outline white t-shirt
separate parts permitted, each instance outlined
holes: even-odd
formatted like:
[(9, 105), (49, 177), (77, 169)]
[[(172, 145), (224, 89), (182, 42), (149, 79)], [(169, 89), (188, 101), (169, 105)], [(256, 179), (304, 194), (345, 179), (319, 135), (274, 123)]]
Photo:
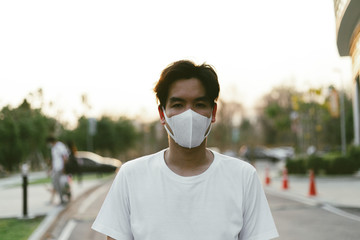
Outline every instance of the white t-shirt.
[(158, 153), (127, 162), (121, 168), (115, 179), (99, 213), (91, 228), (95, 230), (118, 240), (249, 240), (267, 240), (278, 236), (276, 228), (263, 190), (255, 169), (249, 164), (241, 160), (222, 155), (214, 151), (214, 161), (205, 172), (197, 176), (185, 177), (176, 174), (168, 168), (164, 160), (164, 149)]
[(53, 147), (51, 148), (52, 160), (52, 167), (53, 171), (62, 171), (64, 167), (64, 161), (63, 156), (68, 157), (69, 153), (66, 146), (62, 142), (58, 141), (57, 141)]

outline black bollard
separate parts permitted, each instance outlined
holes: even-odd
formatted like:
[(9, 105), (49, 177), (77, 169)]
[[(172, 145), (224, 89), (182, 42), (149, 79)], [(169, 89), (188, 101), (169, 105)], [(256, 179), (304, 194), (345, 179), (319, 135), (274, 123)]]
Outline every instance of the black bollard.
[(23, 217), (26, 218), (27, 218), (28, 214), (27, 203), (27, 188), (28, 182), (27, 175), (23, 175)]
[(23, 189), (23, 218), (28, 218), (28, 214), (27, 199), (27, 194), (28, 176), (28, 166), (26, 163), (22, 165), (22, 169)]

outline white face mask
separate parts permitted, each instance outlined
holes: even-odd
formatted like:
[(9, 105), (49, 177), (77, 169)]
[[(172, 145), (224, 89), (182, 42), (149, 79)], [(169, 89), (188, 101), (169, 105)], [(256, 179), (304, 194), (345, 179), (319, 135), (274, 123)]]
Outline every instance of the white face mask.
[(212, 116), (208, 118), (189, 109), (181, 114), (175, 115), (169, 118), (165, 115), (165, 110), (163, 110), (165, 119), (171, 130), (171, 132), (165, 124), (164, 127), (168, 133), (173, 139), (176, 143), (183, 147), (188, 148), (193, 148), (199, 146), (209, 134), (211, 129), (211, 124)]

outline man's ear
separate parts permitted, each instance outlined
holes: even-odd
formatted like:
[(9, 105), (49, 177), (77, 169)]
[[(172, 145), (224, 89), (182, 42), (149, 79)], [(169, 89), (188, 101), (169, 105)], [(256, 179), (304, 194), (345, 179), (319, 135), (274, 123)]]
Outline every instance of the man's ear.
[(216, 120), (217, 107), (217, 103), (214, 103), (212, 114), (212, 119), (211, 121), (213, 124)]
[(165, 125), (165, 119), (163, 110), (160, 104), (158, 107), (159, 117), (160, 115), (160, 121), (162, 125)]

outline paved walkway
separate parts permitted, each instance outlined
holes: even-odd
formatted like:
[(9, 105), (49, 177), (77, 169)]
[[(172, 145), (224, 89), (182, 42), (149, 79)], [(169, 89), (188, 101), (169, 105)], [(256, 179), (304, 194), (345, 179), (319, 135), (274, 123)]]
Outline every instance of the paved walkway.
[[(4, 179), (0, 179), (0, 218), (23, 217), (23, 200), (22, 179), (22, 175), (15, 175)], [(50, 205), (51, 193), (51, 183), (46, 184), (29, 184), (27, 189), (28, 195), (28, 201), (27, 208), (29, 217), (36, 216), (46, 215), (51, 211), (55, 209), (61, 210), (65, 207), (59, 206), (60, 202), (59, 196), (55, 195), (54, 202)], [(73, 199), (75, 199), (90, 189), (102, 183), (106, 178), (97, 178), (89, 180), (85, 180), (80, 185), (75, 179), (72, 184), (72, 189)], [(35, 172), (28, 175), (29, 182), (42, 178), (46, 178), (47, 176), (45, 172)]]
[(265, 181), (266, 177), (265, 165), (258, 164), (257, 168), (259, 176), (264, 186), (265, 191), (271, 193), (278, 194), (304, 202), (316, 205), (317, 204), (329, 204), (335, 207), (358, 208), (360, 209), (360, 176), (359, 174), (352, 176), (344, 176), (322, 177), (315, 176), (315, 180), (314, 180), (316, 192), (316, 196), (309, 196), (310, 188), (310, 177), (306, 176), (294, 176), (290, 175), (287, 180), (288, 188), (284, 190), (283, 185), (284, 178), (282, 173), (277, 166), (270, 166), (268, 174), (271, 182), (267, 185)]

